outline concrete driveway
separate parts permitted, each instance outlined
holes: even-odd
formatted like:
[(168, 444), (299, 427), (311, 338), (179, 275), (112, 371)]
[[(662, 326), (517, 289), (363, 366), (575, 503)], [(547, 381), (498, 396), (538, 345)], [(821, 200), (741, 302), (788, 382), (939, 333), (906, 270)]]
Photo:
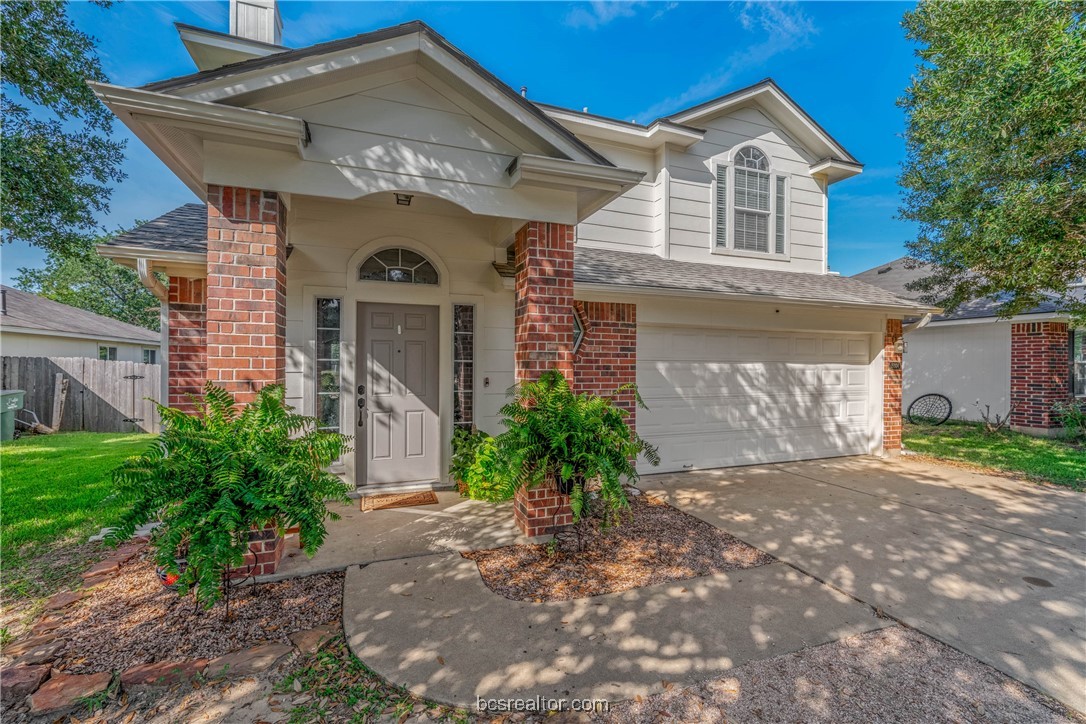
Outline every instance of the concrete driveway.
[(909, 460), (883, 461), (873, 458), (845, 458), (830, 460), (643, 477), (640, 487), (663, 495), (672, 504), (727, 531), (855, 597), (996, 668), (1051, 695), (1079, 711), (1086, 711), (1086, 497), (1081, 493)]

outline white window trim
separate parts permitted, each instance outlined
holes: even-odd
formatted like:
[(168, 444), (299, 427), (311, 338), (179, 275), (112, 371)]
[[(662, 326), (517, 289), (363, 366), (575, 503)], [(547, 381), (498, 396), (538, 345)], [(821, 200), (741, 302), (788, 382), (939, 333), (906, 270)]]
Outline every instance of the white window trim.
[[(711, 163), (712, 178), (710, 188), (710, 253), (728, 256), (789, 261), (791, 257), (791, 174), (775, 169), (771, 155), (755, 143), (742, 143), (729, 151), (723, 159), (713, 159)], [(770, 192), (770, 202), (768, 232), (768, 252), (735, 249), (734, 243), (735, 193), (735, 158), (738, 151), (748, 147), (752, 147), (763, 153), (769, 162)], [(720, 247), (716, 244), (718, 212), (716, 204), (719, 167), (725, 168), (727, 190), (727, 224), (725, 230), (725, 247)], [(783, 253), (775, 253), (776, 237), (777, 196), (775, 179), (778, 175), (785, 179), (784, 249)]]

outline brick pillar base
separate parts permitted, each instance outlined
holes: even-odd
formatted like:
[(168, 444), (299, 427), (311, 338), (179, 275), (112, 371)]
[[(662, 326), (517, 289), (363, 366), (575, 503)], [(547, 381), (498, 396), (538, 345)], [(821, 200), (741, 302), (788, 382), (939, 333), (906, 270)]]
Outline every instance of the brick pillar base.
[(902, 433), (902, 388), (903, 372), (902, 367), (903, 355), (895, 348), (903, 338), (903, 329), (902, 320), (891, 319), (886, 322), (884, 339), (883, 442), (883, 450), (885, 454), (892, 457), (900, 454)]
[(167, 313), (167, 406), (189, 412), (195, 411), (197, 407), (189, 395), (201, 396), (207, 375), (206, 280), (171, 277), (169, 281), (169, 297)]
[(1068, 323), (1062, 322), (1029, 322), (1011, 324), (1011, 403), (1014, 408), (1010, 421), (1011, 429), (1036, 435), (1056, 435), (1062, 426), (1052, 413), (1052, 405), (1069, 398), (1071, 393), (1070, 378), (1071, 367)]
[(518, 527), (525, 536), (530, 537), (550, 535), (573, 522), (573, 515), (569, 503), (569, 497), (559, 493), (552, 483), (546, 482), (532, 489), (519, 488), (514, 498), (515, 518)]
[(245, 559), (243, 565), (230, 571), (229, 575), (230, 579), (242, 579), (251, 576), (269, 575), (275, 573), (281, 560), (285, 547), (285, 540), (278, 532), (277, 527), (273, 524), (268, 524), (263, 528), (250, 531), (249, 536), (249, 552), (245, 554)]

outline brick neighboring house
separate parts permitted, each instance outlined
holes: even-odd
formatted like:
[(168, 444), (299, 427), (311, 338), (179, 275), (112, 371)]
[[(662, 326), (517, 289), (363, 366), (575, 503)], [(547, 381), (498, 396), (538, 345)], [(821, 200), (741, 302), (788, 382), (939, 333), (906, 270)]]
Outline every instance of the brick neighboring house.
[[(296, 50), (279, 47), (276, 3), (264, 2), (265, 13), (239, 14), (230, 34), (178, 26), (200, 72), (135, 88), (92, 84), (99, 97), (200, 198), (99, 247), (111, 259), (167, 274), (169, 398), (174, 405), (206, 379), (226, 386), (244, 401), (267, 382), (285, 383), (289, 402), (327, 427), (356, 436), (356, 452), (343, 461), (345, 477), (367, 491), (445, 485), (454, 427), (471, 425), (494, 432), (511, 384), (557, 366), (579, 389), (603, 394), (635, 381), (650, 409), (635, 411), (638, 430), (661, 448), (661, 472), (856, 454), (893, 454), (900, 446), (900, 320), (931, 309), (827, 270), (826, 214), (828, 186), (861, 172), (862, 166), (771, 80), (644, 125), (538, 104), (509, 88), (427, 26), (416, 22)], [(536, 490), (515, 505), (524, 531), (542, 533), (564, 498)]]
[[(953, 314), (934, 316), (929, 324), (905, 333), (903, 397), (904, 410), (922, 394), (939, 393), (951, 399), (955, 419), (980, 420), (978, 405), (989, 406), (992, 414), (1006, 415), (1014, 405), (1009, 426), (1018, 431), (1044, 436), (1059, 434), (1062, 424), (1053, 414), (1053, 405), (1074, 397), (1086, 401), (1086, 330), (1070, 328), (1068, 316), (1060, 312), (1056, 302), (1048, 302), (1010, 319), (997, 318), (998, 300), (982, 299), (965, 304)], [(908, 268), (904, 257), (859, 273), (854, 277), (903, 297), (917, 297), (906, 285), (928, 275), (924, 267)]]

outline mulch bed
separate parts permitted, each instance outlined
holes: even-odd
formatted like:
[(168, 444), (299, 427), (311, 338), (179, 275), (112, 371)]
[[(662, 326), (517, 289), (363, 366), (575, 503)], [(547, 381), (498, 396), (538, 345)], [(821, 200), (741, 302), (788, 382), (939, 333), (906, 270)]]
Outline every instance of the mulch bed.
[(154, 574), (154, 567), (145, 554), (122, 566), (115, 578), (90, 590), (93, 595), (63, 612), (64, 622), (53, 635), (68, 643), (57, 666), (73, 674), (125, 669), (136, 664), (173, 660), (216, 657), (232, 651), (264, 643), (287, 643), (289, 634), (340, 619), (341, 614), (343, 573), (328, 573), (280, 582), (235, 588), (230, 603), (230, 621), (225, 618), (226, 608), (221, 601), (209, 610), (196, 605), (191, 595), (183, 597), (163, 587)]
[(485, 584), (498, 594), (514, 600), (538, 602), (567, 600), (623, 591), (646, 586), (764, 565), (773, 561), (773, 557), (743, 542), (712, 525), (680, 511), (651, 496), (639, 495), (630, 498), (631, 508), (628, 520), (603, 532), (588, 523), (583, 524), (579, 551), (576, 535), (562, 535), (556, 544), (517, 545), (463, 553), (464, 557), (476, 562)]

